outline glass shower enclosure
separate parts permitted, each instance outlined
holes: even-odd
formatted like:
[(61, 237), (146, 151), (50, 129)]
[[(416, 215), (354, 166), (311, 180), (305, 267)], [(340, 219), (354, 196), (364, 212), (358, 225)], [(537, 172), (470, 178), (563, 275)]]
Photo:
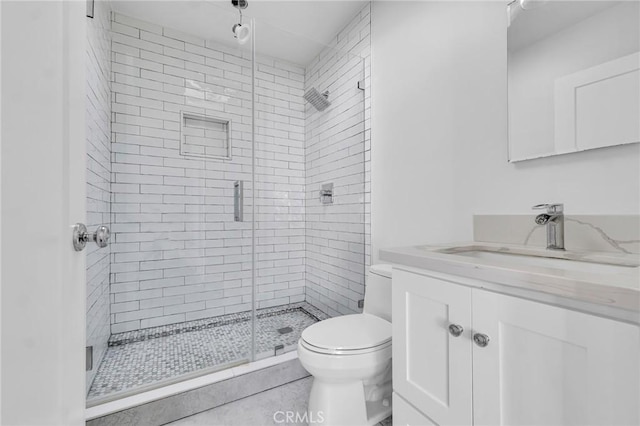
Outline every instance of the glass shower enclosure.
[[(364, 86), (368, 78), (368, 58), (362, 54), (363, 47), (353, 43), (353, 34), (364, 35), (369, 19), (367, 7), (327, 46), (320, 46), (307, 64), (297, 64), (269, 54), (273, 41), (299, 37), (264, 23), (245, 20), (252, 33), (246, 44), (239, 44), (230, 32), (228, 41), (202, 39), (113, 10), (98, 2), (89, 30), (87, 124), (87, 227), (91, 230), (105, 224), (112, 230), (109, 246), (87, 245), (87, 396), (89, 406), (185, 379), (294, 350), (303, 328), (331, 316), (357, 312), (364, 294), (368, 212), (368, 136)], [(234, 12), (216, 12), (211, 24), (230, 26), (237, 18)], [(321, 111), (304, 98), (315, 91), (329, 105)]]

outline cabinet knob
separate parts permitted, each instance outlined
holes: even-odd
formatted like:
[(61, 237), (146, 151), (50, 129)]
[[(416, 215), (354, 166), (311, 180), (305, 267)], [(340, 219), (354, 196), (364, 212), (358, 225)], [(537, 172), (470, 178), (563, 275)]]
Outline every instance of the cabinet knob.
[(451, 335), (455, 337), (456, 337), (460, 336), (463, 332), (464, 330), (462, 326), (455, 324), (450, 324), (448, 327), (448, 329)]
[(490, 340), (489, 336), (479, 333), (474, 333), (473, 338), (474, 342), (480, 347), (486, 347), (488, 344)]

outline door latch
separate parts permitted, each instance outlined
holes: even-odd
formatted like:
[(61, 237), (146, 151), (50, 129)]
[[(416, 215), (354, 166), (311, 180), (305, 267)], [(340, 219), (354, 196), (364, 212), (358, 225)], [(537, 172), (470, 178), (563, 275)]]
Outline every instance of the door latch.
[(77, 223), (73, 228), (73, 246), (76, 251), (82, 251), (86, 246), (87, 242), (92, 241), (96, 243), (98, 247), (103, 248), (107, 246), (110, 238), (110, 231), (108, 227), (103, 225), (99, 226), (94, 233), (89, 233), (85, 225), (81, 223)]

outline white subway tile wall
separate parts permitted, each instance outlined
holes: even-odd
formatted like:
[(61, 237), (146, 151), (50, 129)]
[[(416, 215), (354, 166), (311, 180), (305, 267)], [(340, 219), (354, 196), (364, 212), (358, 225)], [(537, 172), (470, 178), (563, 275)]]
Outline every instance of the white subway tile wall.
[[(249, 310), (252, 296), (251, 241), (252, 197), (251, 176), (251, 98), (252, 88), (250, 52), (220, 45), (114, 13), (112, 55), (112, 215), (113, 233), (111, 279), (111, 331), (115, 333)], [(304, 68), (271, 58), (258, 58), (256, 81), (256, 221), (257, 307), (275, 306), (304, 300), (304, 106), (303, 102)], [(180, 155), (180, 111), (232, 120), (232, 159), (226, 162)], [(234, 222), (233, 183), (237, 180), (244, 181), (244, 222)]]
[[(111, 139), (111, 35), (110, 30), (111, 10), (108, 2), (95, 1), (94, 19), (87, 19), (87, 54), (86, 61), (87, 89), (86, 112), (87, 152), (87, 217), (86, 224), (91, 232), (102, 224), (110, 226)], [(93, 369), (87, 373), (86, 381), (88, 388), (106, 351), (110, 332), (110, 316), (109, 312), (110, 298), (109, 287), (110, 247), (99, 249), (95, 244), (89, 244), (86, 249), (87, 259), (87, 301), (86, 334), (87, 346), (93, 346)]]
[(304, 274), (305, 250), (304, 195), (305, 181), (304, 132), (304, 68), (275, 59), (257, 56), (256, 73), (256, 223), (256, 300), (258, 308), (266, 308), (305, 300)]
[[(305, 90), (315, 87), (320, 93), (329, 90), (330, 107), (321, 113), (308, 104), (305, 111), (306, 214), (306, 301), (332, 316), (359, 312), (358, 301), (364, 297), (366, 271), (370, 261), (370, 97), (368, 89), (370, 77), (370, 4), (368, 3), (357, 16), (337, 35), (334, 44), (326, 49), (306, 67)], [(334, 183), (334, 204), (321, 204), (319, 193), (322, 183)], [(358, 81), (364, 82), (364, 94), (358, 87)]]

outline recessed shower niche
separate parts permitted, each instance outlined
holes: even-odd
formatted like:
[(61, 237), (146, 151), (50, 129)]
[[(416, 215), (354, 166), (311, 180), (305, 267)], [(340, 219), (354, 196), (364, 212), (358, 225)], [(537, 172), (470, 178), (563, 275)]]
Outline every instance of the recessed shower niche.
[(180, 154), (184, 156), (192, 156), (216, 159), (230, 160), (232, 156), (231, 152), (231, 119), (183, 112), (181, 114), (181, 133)]

